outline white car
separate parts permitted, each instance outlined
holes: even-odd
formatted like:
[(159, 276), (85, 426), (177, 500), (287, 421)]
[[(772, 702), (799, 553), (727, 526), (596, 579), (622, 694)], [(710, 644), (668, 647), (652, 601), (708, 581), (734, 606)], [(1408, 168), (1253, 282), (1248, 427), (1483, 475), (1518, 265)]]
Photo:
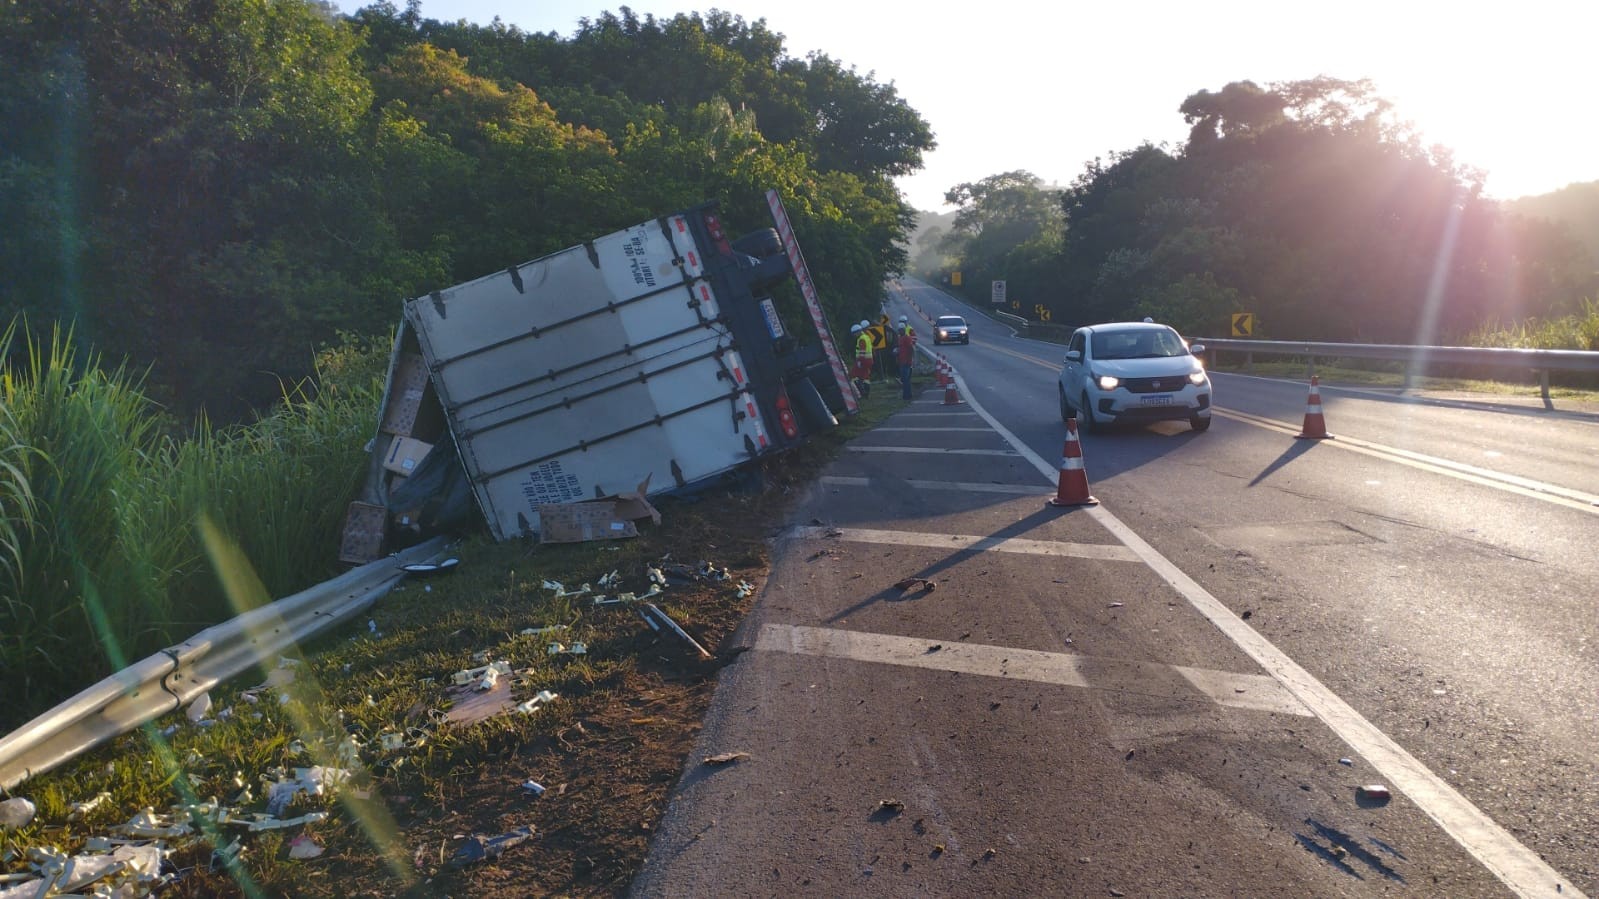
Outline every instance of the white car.
[(1194, 354), (1204, 352), (1204, 345), (1189, 346), (1175, 330), (1162, 324), (1129, 322), (1101, 324), (1080, 328), (1073, 333), (1059, 377), (1059, 402), (1062, 419), (1077, 417), (1085, 430), (1092, 431), (1114, 423), (1146, 423), (1154, 421), (1186, 419), (1196, 432), (1208, 429), (1211, 419), (1211, 384), (1200, 360)]

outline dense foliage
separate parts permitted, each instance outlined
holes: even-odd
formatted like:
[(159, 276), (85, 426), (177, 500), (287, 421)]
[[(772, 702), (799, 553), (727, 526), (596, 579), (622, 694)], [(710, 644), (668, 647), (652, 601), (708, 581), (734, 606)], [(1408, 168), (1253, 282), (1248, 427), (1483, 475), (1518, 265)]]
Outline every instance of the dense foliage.
[(1321, 78), (1269, 86), (1240, 82), (1189, 96), (1178, 109), (1192, 130), (1178, 151), (1146, 144), (1092, 162), (1073, 184), (1056, 196), (1025, 172), (1006, 173), (952, 189), (948, 199), (962, 207), (954, 226), (941, 242), (943, 270), (961, 269), (969, 295), (986, 300), (990, 279), (1006, 279), (1015, 311), (1033, 318), (1041, 305), (1058, 325), (1155, 315), (1189, 333), (1226, 334), (1232, 311), (1255, 312), (1258, 336), (1405, 343), (1457, 339), (1507, 324), (1583, 315), (1582, 301), (1599, 286), (1594, 259), (1563, 225), (1510, 212), (1480, 195), (1480, 176), (1391, 122), (1388, 106), (1364, 83)]
[(930, 128), (893, 88), (824, 55), (793, 59), (766, 25), (718, 12), (665, 19), (604, 13), (565, 38), (504, 26), (436, 22), (385, 1), (341, 17), (316, 0), (20, 0), (0, 5), (0, 215), (0, 322), (22, 311), (34, 326), (70, 320), (80, 340), (147, 373), (149, 394), (183, 412), (204, 408), (217, 420), (245, 419), (310, 370), (314, 350), (342, 331), (373, 334), (392, 327), (402, 299), (503, 268), (684, 206), (718, 199), (731, 228), (769, 226), (762, 193), (778, 188), (802, 237), (821, 293), (843, 322), (874, 312), (882, 278), (904, 266), (900, 241), (914, 218), (890, 179), (917, 168), (933, 143)]

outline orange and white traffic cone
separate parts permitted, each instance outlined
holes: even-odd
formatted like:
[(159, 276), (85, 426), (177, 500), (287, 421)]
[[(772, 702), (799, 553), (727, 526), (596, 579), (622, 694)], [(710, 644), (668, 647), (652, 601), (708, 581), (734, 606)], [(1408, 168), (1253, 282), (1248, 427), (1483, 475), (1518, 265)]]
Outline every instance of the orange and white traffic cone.
[(1099, 501), (1090, 495), (1075, 417), (1067, 420), (1067, 433), (1060, 468), (1057, 495), (1049, 500), (1049, 505), (1063, 507), (1097, 505)]
[(947, 387), (950, 382), (950, 378), (948, 372), (948, 364), (942, 355), (938, 355), (935, 361), (936, 380), (939, 386), (943, 387)]
[(1296, 436), (1300, 439), (1330, 439), (1332, 435), (1327, 431), (1319, 394), (1319, 382), (1317, 377), (1313, 375), (1311, 379), (1306, 409), (1301, 433)]
[(947, 368), (946, 375), (944, 405), (956, 405), (961, 404), (952, 368)]

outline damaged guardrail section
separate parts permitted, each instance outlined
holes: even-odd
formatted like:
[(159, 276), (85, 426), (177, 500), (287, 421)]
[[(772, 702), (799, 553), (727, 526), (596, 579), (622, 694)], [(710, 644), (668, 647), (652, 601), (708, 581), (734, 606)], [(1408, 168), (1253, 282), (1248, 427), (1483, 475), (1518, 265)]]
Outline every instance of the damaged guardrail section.
[(441, 537), (349, 571), (344, 574), (205, 630), (106, 678), (0, 739), (0, 789), (9, 790), (31, 777), (46, 772), (88, 750), (182, 706), (210, 688), (365, 611), (405, 576), (402, 566), (436, 556), (444, 546)]

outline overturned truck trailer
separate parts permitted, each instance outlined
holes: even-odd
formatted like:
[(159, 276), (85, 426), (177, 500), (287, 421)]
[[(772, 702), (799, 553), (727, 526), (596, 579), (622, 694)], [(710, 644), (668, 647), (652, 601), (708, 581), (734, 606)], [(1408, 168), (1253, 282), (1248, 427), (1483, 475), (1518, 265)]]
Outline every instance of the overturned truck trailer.
[[(340, 558), (357, 563), (386, 551), (391, 543), (436, 532), (472, 496), (497, 540), (539, 532), (539, 506), (631, 492), (647, 482), (652, 495), (704, 482), (760, 457), (794, 446), (857, 408), (854, 394), (779, 200), (767, 194), (777, 227), (728, 240), (713, 203), (681, 211), (485, 277), (405, 302), (365, 493), (351, 508)], [(798, 280), (811, 320), (799, 329), (781, 317), (769, 291), (792, 276)]]

